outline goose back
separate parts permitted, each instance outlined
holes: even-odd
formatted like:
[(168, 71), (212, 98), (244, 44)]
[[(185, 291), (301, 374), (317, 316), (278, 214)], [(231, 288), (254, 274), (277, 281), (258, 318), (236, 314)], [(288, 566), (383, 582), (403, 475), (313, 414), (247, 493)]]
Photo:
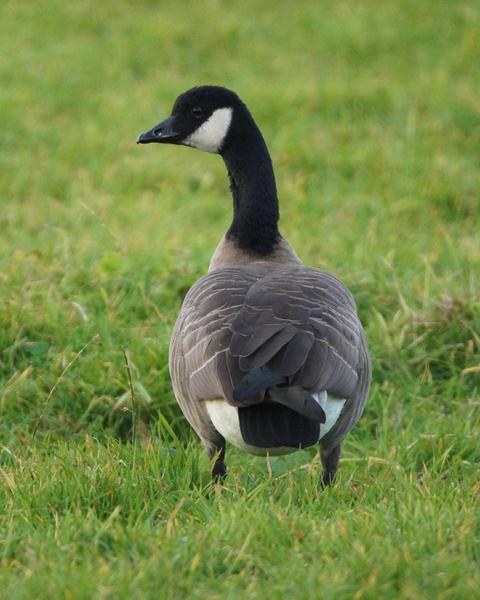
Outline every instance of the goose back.
[[(215, 447), (220, 436), (211, 423), (205, 404), (208, 400), (223, 399), (235, 407), (234, 390), (245, 374), (253, 369), (265, 366), (288, 378), (288, 385), (301, 387), (314, 393), (325, 391), (346, 401), (340, 417), (323, 442), (333, 444), (339, 443), (362, 415), (370, 380), (370, 362), (365, 338), (351, 293), (336, 278), (323, 270), (306, 267), (301, 264), (272, 264), (260, 262), (248, 265), (213, 270), (197, 282), (186, 296), (172, 337), (170, 363), (174, 390), (184, 413), (207, 447)], [(261, 403), (265, 396), (260, 393), (250, 399), (250, 404)]]

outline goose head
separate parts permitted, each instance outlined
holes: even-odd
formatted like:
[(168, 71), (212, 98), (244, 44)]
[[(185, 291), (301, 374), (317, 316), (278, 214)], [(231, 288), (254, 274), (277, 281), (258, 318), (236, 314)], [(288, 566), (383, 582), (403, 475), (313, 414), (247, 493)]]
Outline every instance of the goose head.
[(141, 144), (154, 143), (165, 143), (181, 145), (197, 148), (207, 152), (221, 154), (228, 144), (234, 131), (242, 128), (242, 122), (252, 120), (247, 108), (236, 94), (230, 90), (217, 86), (198, 86), (190, 89), (178, 96), (174, 103), (171, 115), (144, 133), (140, 134), (137, 139), (137, 143)]
[(277, 194), (272, 162), (264, 139), (247, 107), (233, 91), (217, 86), (199, 86), (187, 90), (175, 100), (171, 115), (138, 137), (137, 144), (164, 143), (188, 146), (221, 155), (227, 169), (233, 201), (233, 221), (225, 236), (238, 252), (262, 257), (273, 253), (281, 238), (278, 229), (279, 212)]

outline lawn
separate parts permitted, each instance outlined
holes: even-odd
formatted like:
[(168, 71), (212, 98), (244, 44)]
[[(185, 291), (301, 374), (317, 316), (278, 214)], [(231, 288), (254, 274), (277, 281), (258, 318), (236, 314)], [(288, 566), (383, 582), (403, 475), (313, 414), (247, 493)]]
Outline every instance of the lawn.
[[(480, 164), (480, 8), (477, 2), (362, 1), (123, 2), (117, 1), (4, 0), (0, 7), (0, 291), (0, 598), (16, 599), (295, 599), (474, 598), (480, 586)], [(268, 461), (227, 449), (228, 478), (224, 486), (209, 486), (209, 462), (176, 405), (171, 388), (167, 363), (169, 335), (185, 291), (207, 268), (211, 252), (229, 224), (232, 208), (221, 158), (181, 147), (135, 145), (136, 135), (167, 115), (177, 94), (199, 82), (231, 86), (248, 104), (267, 140), (275, 166), (281, 206), (281, 229), (306, 263), (336, 273), (354, 293), (369, 341), (375, 373), (365, 415), (344, 443), (338, 482), (326, 491), (319, 486), (320, 464), (314, 451)]]

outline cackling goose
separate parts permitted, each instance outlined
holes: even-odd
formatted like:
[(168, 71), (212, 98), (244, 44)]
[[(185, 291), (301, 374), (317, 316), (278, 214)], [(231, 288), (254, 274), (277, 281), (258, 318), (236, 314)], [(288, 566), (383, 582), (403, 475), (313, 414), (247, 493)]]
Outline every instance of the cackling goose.
[(248, 109), (235, 93), (222, 87), (203, 86), (190, 89), (176, 99), (171, 116), (138, 137), (140, 145), (153, 142), (185, 145), (221, 155), (226, 165), (233, 199), (233, 222), (214, 252), (207, 274), (194, 284), (185, 298), (171, 339), (169, 364), (175, 395), (185, 416), (200, 438), (211, 458), (215, 457), (212, 473), (214, 478), (225, 477), (225, 441), (254, 454), (281, 454), (318, 444), (324, 469), (322, 479), (325, 485), (333, 481), (338, 465), (341, 442), (361, 416), (370, 386), (371, 368), (365, 335), (351, 294), (339, 280), (323, 270), (306, 267), (278, 230), (279, 210), (273, 167), (265, 142)]

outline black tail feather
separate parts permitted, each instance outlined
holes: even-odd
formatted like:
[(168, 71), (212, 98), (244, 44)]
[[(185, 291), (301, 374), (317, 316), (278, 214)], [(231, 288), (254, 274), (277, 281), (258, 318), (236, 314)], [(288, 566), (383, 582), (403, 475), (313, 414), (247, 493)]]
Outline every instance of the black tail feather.
[(238, 409), (241, 434), (246, 443), (259, 448), (273, 448), (280, 447), (303, 448), (310, 447), (318, 442), (320, 433), (320, 425), (318, 421), (311, 420), (281, 404), (269, 403), (260, 403)]
[(314, 398), (310, 392), (300, 387), (293, 386), (291, 387), (282, 387), (270, 389), (268, 393), (268, 399), (272, 402), (278, 403), (283, 405), (311, 420), (324, 424), (326, 421), (326, 416), (324, 411), (320, 404), (316, 402)]
[(294, 386), (286, 386), (288, 379), (287, 377), (276, 373), (268, 367), (264, 366), (249, 371), (240, 381), (235, 388), (233, 394), (234, 402), (241, 406), (245, 404), (259, 392), (266, 392), (265, 399), (270, 402), (283, 405), (293, 411), (313, 421), (325, 424), (326, 416), (323, 409), (310, 392), (300, 387)]
[(274, 372), (267, 367), (263, 366), (258, 368), (253, 369), (246, 374), (236, 386), (233, 393), (234, 401), (240, 404), (246, 402), (257, 392), (268, 389), (275, 386), (284, 384), (288, 382), (287, 377), (278, 374)]

